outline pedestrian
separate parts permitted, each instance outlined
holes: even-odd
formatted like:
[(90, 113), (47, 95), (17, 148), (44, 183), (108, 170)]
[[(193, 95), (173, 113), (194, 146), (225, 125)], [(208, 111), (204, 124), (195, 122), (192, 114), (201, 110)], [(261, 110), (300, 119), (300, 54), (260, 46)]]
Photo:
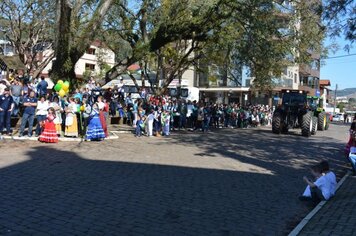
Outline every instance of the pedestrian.
[(324, 177), (325, 175), (326, 181), (330, 183), (330, 193), (331, 197), (335, 195), (337, 182), (336, 179), (336, 175), (331, 171), (329, 167), (329, 163), (325, 160), (324, 160), (319, 163), (321, 167), (321, 170)]
[(43, 121), (41, 121), (43, 129), (43, 130), (40, 135), (39, 140), (39, 141), (47, 143), (56, 143), (58, 142), (58, 138), (56, 129), (54, 121), (56, 117), (54, 108), (50, 107), (48, 110), (48, 113), (46, 119)]
[(28, 123), (28, 136), (31, 137), (32, 135), (32, 133), (34, 118), (37, 105), (37, 98), (35, 98), (35, 92), (33, 91), (31, 91), (28, 96), (24, 98), (23, 106), (25, 107), (24, 112), (22, 118), (21, 126), (20, 128), (19, 137), (23, 136), (26, 124)]
[(14, 101), (14, 108), (12, 112), (12, 116), (16, 116), (15, 117), (18, 115), (19, 109), (20, 104), (23, 93), (23, 87), (18, 79), (15, 79), (12, 85), (11, 86), (11, 94)]
[(106, 102), (105, 101), (102, 96), (99, 96), (97, 102), (99, 110), (99, 116), (101, 124), (105, 134), (105, 137), (107, 137), (109, 136), (107, 128), (107, 124), (106, 119), (108, 112), (108, 106)]
[(135, 137), (141, 137), (142, 131), (144, 127), (144, 122), (143, 124), (144, 118), (142, 114), (144, 113), (141, 110), (141, 108), (138, 108), (138, 111), (136, 121), (137, 119), (135, 126)]
[(12, 96), (10, 96), (10, 89), (5, 87), (3, 95), (0, 95), (0, 136), (3, 132), (5, 127), (6, 131), (7, 136), (8, 135), (11, 135), (11, 112), (13, 111), (14, 107), (14, 102)]
[(59, 98), (54, 96), (53, 101), (49, 106), (55, 110), (55, 118), (53, 122), (54, 122), (56, 130), (58, 136), (61, 136), (62, 132), (62, 113), (64, 112), (62, 107), (61, 106), (59, 102)]
[(45, 96), (41, 96), (39, 101), (37, 102), (36, 113), (37, 125), (36, 129), (36, 133), (35, 134), (37, 138), (41, 133), (42, 129), (41, 124), (41, 122), (45, 121), (45, 118), (46, 120), (48, 114), (49, 102), (47, 101)]
[(170, 125), (171, 117), (170, 112), (171, 111), (167, 110), (163, 112), (161, 118), (162, 125), (163, 129), (163, 135), (165, 136), (169, 136), (170, 134)]
[(65, 136), (70, 137), (78, 137), (78, 124), (76, 114), (77, 109), (77, 105), (75, 102), (74, 98), (70, 97), (72, 98), (69, 98), (69, 103), (65, 110), (66, 114), (65, 123)]
[(147, 135), (148, 137), (152, 137), (153, 133), (153, 124), (155, 117), (154, 110), (152, 109), (147, 117), (146, 121), (146, 125)]
[(41, 76), (40, 81), (37, 85), (36, 87), (37, 89), (38, 94), (41, 98), (41, 96), (46, 96), (47, 94), (47, 90), (48, 84), (45, 80), (45, 77), (43, 76)]
[(354, 120), (351, 124), (351, 126), (349, 132), (350, 136), (349, 134), (349, 140), (347, 144), (346, 143), (345, 152), (345, 156), (348, 157), (350, 152), (351, 147), (356, 147), (356, 120)]
[(88, 124), (86, 132), (86, 141), (100, 141), (104, 139), (105, 138), (105, 134), (100, 121), (98, 104), (96, 103), (92, 106), (91, 110), (90, 115), (88, 119)]
[(314, 203), (318, 203), (321, 201), (328, 200), (331, 196), (331, 184), (322, 172), (322, 168), (320, 164), (316, 164), (318, 165), (314, 165), (311, 169), (311, 172), (315, 179), (314, 181), (311, 180), (305, 176), (304, 175), (303, 179), (307, 184), (307, 186), (303, 194), (299, 199), (303, 201), (307, 200), (311, 200)]

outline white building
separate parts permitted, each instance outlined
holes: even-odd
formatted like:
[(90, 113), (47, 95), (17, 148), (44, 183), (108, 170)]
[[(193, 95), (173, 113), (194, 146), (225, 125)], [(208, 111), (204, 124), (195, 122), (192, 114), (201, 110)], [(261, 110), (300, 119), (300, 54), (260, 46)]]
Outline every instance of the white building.
[(15, 52), (14, 48), (9, 41), (4, 40), (0, 40), (0, 55), (9, 56), (13, 56), (14, 54), (14, 50)]
[[(107, 47), (99, 40), (93, 42), (89, 49), (86, 52), (78, 61), (75, 66), (75, 73), (77, 78), (83, 78), (86, 71), (89, 71), (90, 75), (95, 76), (99, 76), (101, 72), (101, 68), (104, 63), (111, 68), (115, 65), (115, 53)], [(41, 60), (46, 60), (53, 52), (52, 48), (43, 52), (42, 51)], [(41, 75), (48, 77), (49, 72), (52, 67), (52, 60), (45, 68), (42, 72)]]

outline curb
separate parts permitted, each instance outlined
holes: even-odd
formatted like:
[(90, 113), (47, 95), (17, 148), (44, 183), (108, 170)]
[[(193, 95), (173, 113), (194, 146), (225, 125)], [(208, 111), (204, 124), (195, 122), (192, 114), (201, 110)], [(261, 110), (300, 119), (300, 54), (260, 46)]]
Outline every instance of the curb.
[[(2, 139), (7, 140), (19, 140), (38, 141), (38, 137), (22, 137), (6, 136), (2, 136), (0, 140)], [(82, 138), (69, 138), (59, 137), (58, 140), (62, 142), (81, 142), (86, 140)], [(120, 139), (118, 138), (120, 137), (113, 133), (113, 135), (106, 138), (105, 139), (105, 140), (109, 140)]]
[[(321, 201), (308, 215), (304, 217), (301, 221), (288, 235), (289, 236), (297, 236), (302, 230), (305, 226), (327, 202), (328, 201)], [(349, 176), (350, 176), (351, 172), (349, 170), (344, 176), (338, 183), (336, 187), (336, 191), (335, 192), (339, 191), (338, 190)]]

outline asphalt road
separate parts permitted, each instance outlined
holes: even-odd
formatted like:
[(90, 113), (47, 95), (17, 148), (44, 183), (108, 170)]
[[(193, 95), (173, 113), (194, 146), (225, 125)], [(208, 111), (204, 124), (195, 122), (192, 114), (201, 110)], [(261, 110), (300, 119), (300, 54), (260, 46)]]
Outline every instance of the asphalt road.
[(129, 134), (122, 134), (118, 140), (98, 142), (43, 144), (37, 142), (4, 140), (0, 142), (0, 235), (256, 235), (285, 235), (312, 209), (297, 199), (305, 187), (301, 176), (308, 174), (308, 168), (322, 159), (330, 160), (331, 167), (341, 177), (345, 171), (345, 159), (343, 155), (343, 148), (347, 138), (348, 125), (337, 124), (331, 126), (329, 131), (321, 132), (310, 138), (301, 137), (298, 131), (292, 132), (288, 135), (275, 135), (267, 128), (237, 130), (233, 129), (222, 129), (208, 133), (179, 133), (167, 138), (135, 138)]

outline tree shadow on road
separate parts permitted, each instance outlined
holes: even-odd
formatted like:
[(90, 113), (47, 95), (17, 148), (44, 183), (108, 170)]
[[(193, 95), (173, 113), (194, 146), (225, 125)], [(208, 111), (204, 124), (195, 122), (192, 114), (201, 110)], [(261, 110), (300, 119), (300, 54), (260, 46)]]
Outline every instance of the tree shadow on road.
[[(88, 160), (73, 152), (60, 150), (53, 147), (41, 147), (33, 147), (27, 154), (30, 160), (0, 169), (1, 188), (0, 193), (0, 234), (19, 235), (43, 234), (50, 235), (234, 235), (238, 234), (273, 235), (285, 234), (287, 229), (283, 218), (294, 200), (282, 202), (267, 190), (276, 188), (279, 177), (275, 175), (233, 171), (121, 162)], [(288, 197), (287, 182), (277, 193), (282, 198)], [(307, 208), (295, 210), (301, 215)]]

